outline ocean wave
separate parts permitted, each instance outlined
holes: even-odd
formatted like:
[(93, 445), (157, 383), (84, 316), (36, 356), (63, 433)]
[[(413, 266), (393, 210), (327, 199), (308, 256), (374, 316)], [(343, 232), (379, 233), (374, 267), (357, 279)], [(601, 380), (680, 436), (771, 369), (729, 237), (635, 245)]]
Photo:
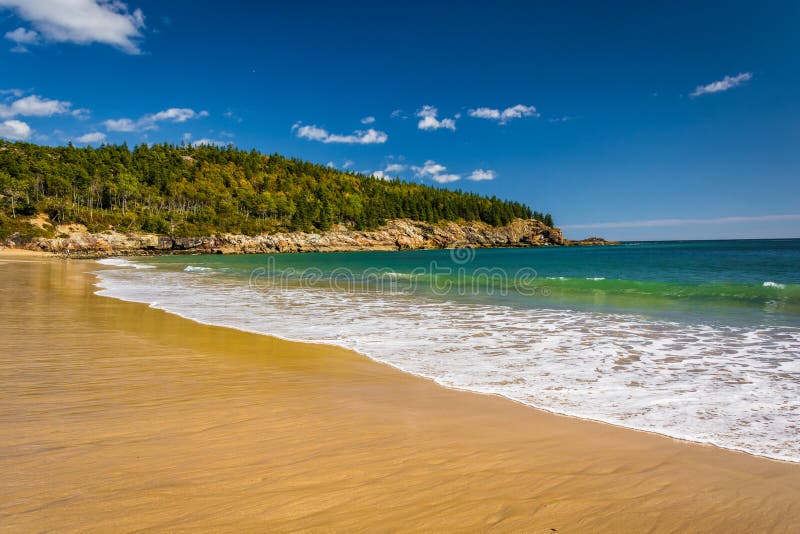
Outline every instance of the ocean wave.
[(135, 262), (133, 262), (123, 258), (104, 258), (97, 261), (103, 265), (119, 267), (125, 268), (144, 269), (152, 269), (156, 267), (153, 265)]
[(211, 271), (214, 269), (208, 267), (198, 266), (188, 265), (182, 270), (185, 272), (206, 272)]
[(178, 271), (161, 270), (146, 272), (122, 269), (101, 271), (98, 294), (143, 303), (203, 323), (219, 325), (288, 339), (342, 346), (402, 370), (431, 379), (444, 386), (498, 395), (553, 412), (594, 420), (789, 461), (800, 461), (800, 405), (797, 401), (800, 378), (800, 329), (792, 326), (728, 326), (678, 323), (633, 315), (546, 309), (521, 309), (498, 305), (354, 291), (344, 292), (312, 287), (254, 287), (234, 277), (187, 276)]
[(785, 289), (787, 285), (770, 281), (766, 281), (762, 284), (764, 288), (765, 287), (768, 287), (780, 289)]
[[(727, 303), (753, 305), (779, 304), (793, 311), (800, 312), (800, 285), (776, 283), (771, 281), (760, 283), (744, 283), (722, 282), (694, 283), (608, 279), (602, 277), (580, 278), (558, 277), (547, 277), (545, 283), (552, 290), (554, 295), (572, 296), (591, 295), (598, 291), (602, 291), (609, 297), (617, 297), (631, 301), (637, 299), (658, 299), (666, 301), (703, 304)], [(776, 294), (776, 289), (781, 290), (780, 294)]]

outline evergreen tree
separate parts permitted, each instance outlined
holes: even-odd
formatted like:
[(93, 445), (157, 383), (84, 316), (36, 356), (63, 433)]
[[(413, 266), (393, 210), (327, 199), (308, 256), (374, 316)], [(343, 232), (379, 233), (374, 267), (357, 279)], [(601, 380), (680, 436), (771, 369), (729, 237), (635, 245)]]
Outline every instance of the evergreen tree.
[(520, 203), (397, 180), (382, 180), (351, 172), (344, 172), (296, 159), (227, 147), (160, 144), (156, 145), (103, 145), (97, 148), (49, 147), (20, 142), (0, 141), (0, 238), (19, 228), (10, 222), (20, 215), (48, 214), (54, 223), (82, 223), (94, 232), (113, 228), (122, 231), (140, 230), (182, 236), (221, 233), (265, 233), (290, 230), (325, 231), (337, 223), (362, 230), (373, 229), (391, 218), (410, 218), (431, 223), (442, 221), (481, 221), (500, 226), (516, 218), (535, 218), (551, 225), (553, 219)]

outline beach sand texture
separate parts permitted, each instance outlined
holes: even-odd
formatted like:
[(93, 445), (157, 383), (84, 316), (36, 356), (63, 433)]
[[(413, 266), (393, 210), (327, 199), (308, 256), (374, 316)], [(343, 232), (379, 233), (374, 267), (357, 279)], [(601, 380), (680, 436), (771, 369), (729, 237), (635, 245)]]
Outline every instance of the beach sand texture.
[(141, 305), (95, 296), (91, 270), (102, 268), (94, 263), (1, 252), (0, 265), (0, 530), (12, 532), (55, 531), (288, 531), (369, 531), (679, 532), (796, 532), (800, 525), (800, 466), (543, 412), (500, 398), (450, 390), (339, 348), (296, 343), (199, 324)]

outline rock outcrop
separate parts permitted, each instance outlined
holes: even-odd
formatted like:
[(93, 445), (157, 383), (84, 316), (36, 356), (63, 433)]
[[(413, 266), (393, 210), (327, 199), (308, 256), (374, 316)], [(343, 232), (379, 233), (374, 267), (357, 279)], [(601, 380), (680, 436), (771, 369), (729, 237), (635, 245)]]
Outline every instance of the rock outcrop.
[(194, 238), (162, 236), (151, 234), (124, 234), (113, 231), (89, 233), (82, 227), (72, 226), (58, 238), (35, 238), (23, 240), (13, 236), (6, 240), (6, 245), (21, 248), (89, 256), (132, 255), (191, 252), (216, 253), (258, 253), (429, 249), (462, 247), (471, 248), (504, 247), (528, 247), (585, 244), (597, 245), (609, 243), (597, 238), (585, 243), (569, 241), (563, 237), (561, 230), (549, 227), (536, 220), (517, 219), (505, 226), (496, 227), (480, 222), (463, 223), (447, 222), (432, 224), (404, 219), (391, 220), (384, 226), (374, 231), (356, 231), (340, 226), (323, 233), (293, 232), (250, 236), (230, 234)]

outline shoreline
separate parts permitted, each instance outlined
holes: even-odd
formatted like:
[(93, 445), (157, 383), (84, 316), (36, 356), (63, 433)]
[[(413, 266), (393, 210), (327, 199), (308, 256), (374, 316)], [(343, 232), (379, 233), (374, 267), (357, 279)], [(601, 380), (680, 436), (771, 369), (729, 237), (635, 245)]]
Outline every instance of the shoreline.
[(120, 233), (113, 229), (92, 233), (82, 224), (52, 225), (43, 213), (29, 223), (42, 232), (46, 228), (60, 237), (21, 237), (18, 233), (5, 239), (5, 244), (19, 248), (97, 258), (121, 255), (142, 256), (161, 254), (190, 254), (194, 253), (227, 254), (279, 253), (290, 252), (334, 252), (416, 250), (457, 248), (474, 248), (575, 246), (616, 245), (597, 237), (576, 241), (565, 239), (560, 229), (547, 226), (536, 219), (515, 219), (503, 226), (494, 226), (478, 221), (443, 221), (428, 223), (407, 219), (391, 219), (378, 229), (358, 231), (339, 224), (326, 231), (311, 232), (297, 231), (252, 235), (222, 233), (213, 235), (190, 237), (145, 233)]
[[(130, 421), (135, 421), (132, 442), (102, 439), (100, 449), (57, 466), (50, 480), (34, 480), (42, 462), (53, 461), (57, 451), (39, 451), (38, 459), (10, 469), (10, 479), (0, 489), (6, 501), (33, 507), (46, 494), (66, 491), (74, 483), (83, 495), (49, 505), (46, 511), (22, 516), (3, 505), (0, 512), (12, 526), (91, 528), (116, 527), (161, 528), (174, 523), (152, 523), (130, 503), (159, 497), (132, 479), (116, 489), (124, 493), (132, 482), (137, 495), (104, 493), (89, 480), (96, 461), (104, 457), (108, 472), (127, 472), (139, 464), (124, 459), (137, 450), (146, 460), (142, 467), (155, 482), (160, 464), (166, 479), (191, 477), (192, 484), (175, 486), (179, 500), (164, 501), (155, 515), (162, 519), (184, 517), (183, 528), (264, 528), (269, 520), (284, 528), (382, 526), (519, 529), (539, 525), (541, 531), (569, 526), (626, 531), (674, 528), (787, 529), (800, 518), (800, 465), (589, 420), (555, 414), (496, 395), (446, 387), (341, 347), (302, 343), (196, 322), (149, 306), (96, 295), (85, 263), (73, 264), (22, 254), (30, 269), (17, 269), (5, 251), (0, 253), (7, 284), (16, 280), (20, 292), (48, 307), (52, 297), (81, 335), (74, 339), (66, 332), (60, 344), (115, 374), (108, 387), (136, 378), (135, 384), (152, 381), (152, 366), (175, 378), (151, 398), (148, 389), (115, 389), (113, 394), (131, 401), (115, 401), (105, 408), (121, 417), (107, 422), (101, 413), (79, 416), (81, 424), (60, 430), (82, 441), (107, 432), (97, 418), (128, 436)], [(51, 425), (30, 423), (22, 411), (19, 435), (2, 439), (3, 457), (53, 430)], [(306, 489), (269, 478), (281, 490), (240, 484), (257, 474), (279, 473), (298, 483), (309, 475), (319, 481)], [(199, 425), (198, 442), (172, 439), (162, 426), (173, 421), (176, 426)], [(8, 330), (14, 317), (3, 315), (10, 345), (24, 353), (39, 343)], [(132, 363), (141, 359), (145, 366), (116, 368), (115, 360), (103, 356), (103, 347), (118, 347)], [(232, 511), (241, 523), (224, 523), (201, 510), (203, 504)], [(185, 373), (195, 373), (211, 386), (206, 396), (198, 397)], [(288, 493), (305, 505), (289, 505), (296, 515), (289, 518), (280, 503)], [(40, 493), (13, 494), (19, 485), (40, 485)], [(220, 479), (238, 489), (226, 500)], [(24, 309), (20, 320), (35, 321), (34, 310)], [(42, 339), (41, 354), (50, 354), (55, 347)], [(41, 372), (63, 363), (50, 357)], [(4, 286), (6, 298), (26, 298)], [(391, 504), (384, 513), (371, 509), (379, 503)], [(75, 411), (84, 404), (80, 395), (71, 401)], [(117, 339), (135, 343), (129, 349), (114, 343)], [(281, 456), (288, 464), (271, 462), (271, 454)], [(372, 476), (389, 468), (390, 479)], [(106, 393), (105, 384), (91, 382), (93, 388)], [(129, 515), (113, 519), (105, 509)], [(6, 417), (2, 429), (16, 428)], [(188, 361), (174, 355), (189, 350)], [(145, 417), (153, 403), (154, 421)], [(304, 509), (325, 508), (309, 516)]]
[[(460, 387), (443, 383), (432, 377), (416, 373), (353, 348), (324, 341), (302, 340), (287, 337), (272, 333), (265, 333), (238, 327), (206, 322), (139, 301), (110, 296), (100, 295), (101, 297), (144, 306), (163, 312), (196, 324), (214, 328), (224, 328), (250, 335), (264, 336), (285, 342), (327, 347), (334, 349), (347, 351), (378, 365), (385, 366), (409, 376), (426, 381), (435, 386), (454, 391), (496, 398), (511, 402), (522, 407), (555, 416), (604, 425), (628, 431), (639, 432), (686, 444), (716, 448), (724, 451), (743, 454), (755, 458), (792, 465), (800, 465), (800, 460), (792, 460), (773, 457), (748, 451), (740, 448), (728, 447), (709, 441), (700, 441), (675, 436), (659, 431), (637, 428), (599, 419), (560, 412), (524, 402), (498, 392), (490, 392)], [(99, 263), (102, 268), (115, 269), (121, 267)], [(99, 278), (91, 272), (86, 273), (100, 282)], [(100, 283), (95, 283), (94, 287), (101, 291)]]

